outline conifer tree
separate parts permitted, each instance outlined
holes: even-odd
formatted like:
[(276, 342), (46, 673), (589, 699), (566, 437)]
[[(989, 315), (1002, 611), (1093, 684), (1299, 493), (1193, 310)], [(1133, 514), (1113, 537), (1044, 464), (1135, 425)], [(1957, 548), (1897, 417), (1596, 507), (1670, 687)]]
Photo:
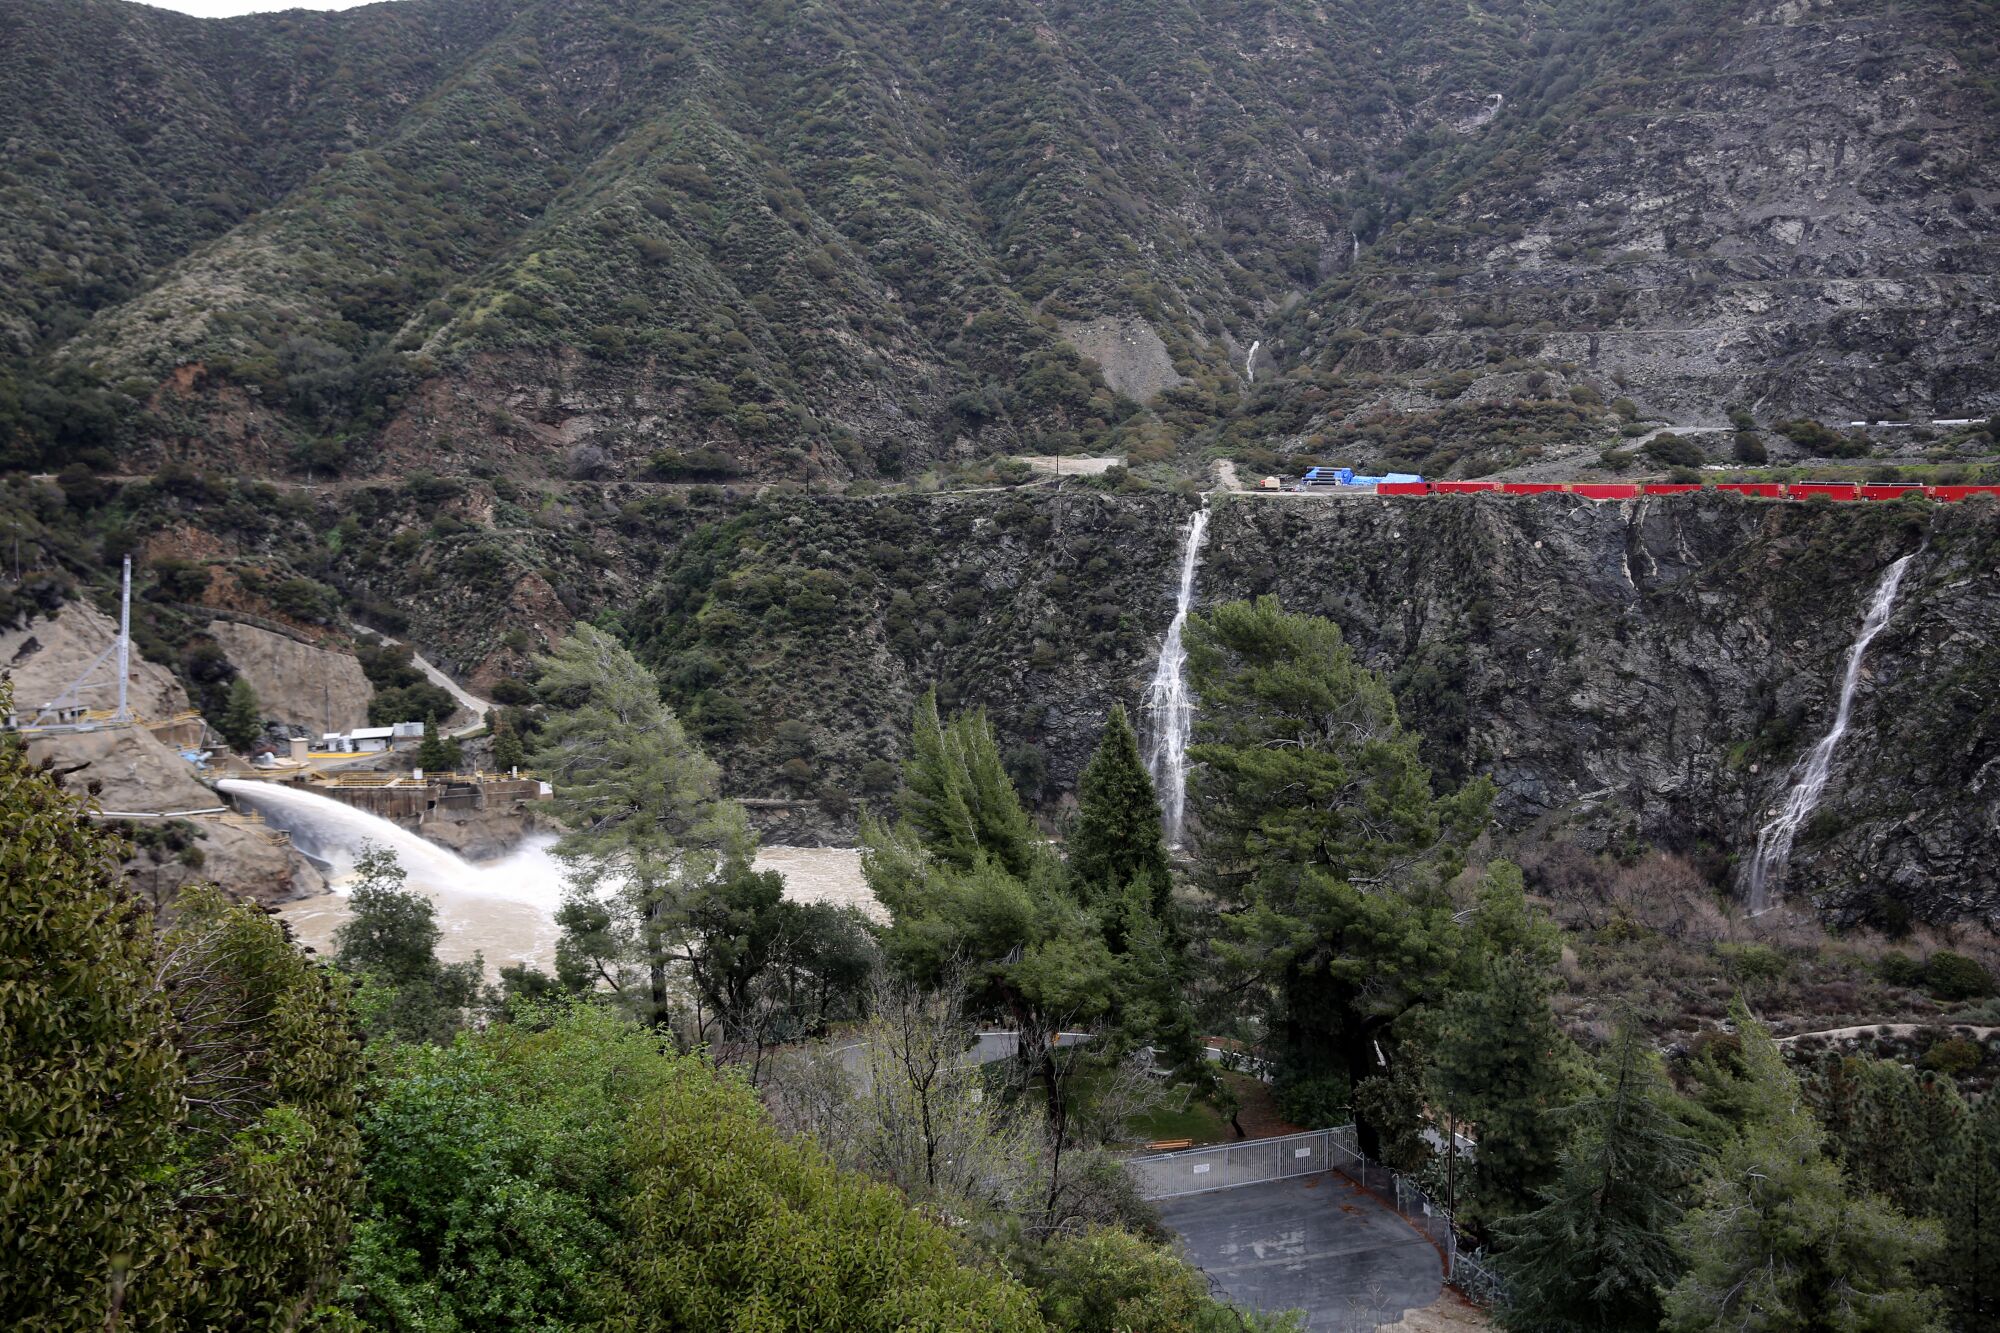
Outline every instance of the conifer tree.
[(540, 660), (542, 697), (557, 702), (534, 760), (552, 785), (555, 811), (569, 829), (553, 849), (569, 871), (568, 895), (557, 919), (564, 932), (558, 947), (558, 971), (572, 989), (606, 984), (647, 1022), (664, 1023), (673, 1007), (668, 965), (677, 953), (689, 898), (735, 862), (748, 860), (754, 847), (742, 806), (721, 796), (719, 769), (688, 736), (644, 666), (606, 632), (585, 622)]
[(1438, 995), (1459, 951), (1449, 900), (1437, 888), (1443, 873), (1457, 870), (1462, 848), (1484, 823), (1492, 786), (1481, 781), (1446, 799), (1434, 795), (1413, 734), (1403, 729), (1386, 683), (1357, 663), (1335, 624), (1316, 617), (1288, 614), (1268, 597), (1218, 606), (1187, 621), (1188, 671), (1201, 704), (1188, 791), (1192, 821), (1202, 829), (1194, 873), (1223, 909), (1228, 935), (1217, 947), (1223, 962), (1266, 996), (1269, 1028), (1289, 1089), (1300, 1092), (1300, 1113), (1319, 1113), (1344, 1104), (1351, 1079), (1379, 1071), (1376, 1051), (1389, 1025), (1414, 1003)]
[(1666, 1297), (1665, 1333), (1701, 1333), (1718, 1328), (1754, 1330), (1837, 1329), (1868, 1333), (1933, 1333), (1941, 1328), (1939, 1294), (1915, 1275), (1943, 1244), (1935, 1224), (1908, 1218), (1879, 1197), (1851, 1196), (1838, 1165), (1823, 1154), (1824, 1134), (1802, 1100), (1798, 1084), (1770, 1036), (1739, 1002), (1732, 1012), (1741, 1042), (1741, 1067), (1754, 1092), (1741, 1128), (1724, 1147), (1703, 1186), (1701, 1206), (1687, 1215), (1676, 1235), (1687, 1269)]
[(456, 767), (458, 760), (458, 747), (456, 741), (447, 741), (441, 736), (436, 723), (435, 715), (427, 715), (424, 724), (421, 742), (416, 756), (416, 765), (427, 773), (447, 773)]
[(1661, 1292), (1674, 1284), (1681, 1272), (1671, 1239), (1694, 1185), (1701, 1158), (1700, 1145), (1683, 1135), (1663, 1103), (1668, 1094), (1658, 1063), (1635, 1022), (1623, 1023), (1600, 1066), (1601, 1085), (1589, 1096), (1550, 1118), (1550, 1130), (1570, 1133), (1556, 1181), (1541, 1208), (1498, 1226), (1503, 1249), (1496, 1260), (1509, 1288), (1500, 1323), (1512, 1333), (1650, 1333), (1661, 1324)]
[(1943, 1199), (1942, 1214), (1950, 1244), (1949, 1262), (1941, 1266), (1946, 1295), (1957, 1329), (1970, 1330), (2000, 1327), (2000, 1092), (1988, 1091), (1975, 1106), (1959, 1142), (1959, 1151), (1950, 1176), (1952, 1186)]
[(505, 714), (496, 710), (492, 727), (494, 764), (497, 770), (504, 773), (523, 767), (527, 762), (525, 750), (517, 729), (508, 723)]
[(1434, 1088), (1454, 1119), (1473, 1123), (1478, 1143), (1470, 1216), (1489, 1222), (1533, 1209), (1539, 1190), (1554, 1177), (1563, 1141), (1545, 1117), (1567, 1103), (1574, 1090), (1573, 1052), (1550, 1007), (1550, 982), (1540, 966), (1516, 954), (1492, 960), (1478, 986), (1455, 992), (1443, 1007), (1431, 1073)]
[(234, 750), (246, 751), (263, 735), (264, 724), (258, 699), (253, 688), (245, 677), (239, 675), (232, 681), (228, 691), (226, 707), (218, 729)]
[(1161, 824), (1161, 811), (1151, 778), (1140, 755), (1137, 739), (1122, 705), (1114, 705), (1095, 752), (1079, 779), (1077, 813), (1068, 831), (1065, 848), (1068, 868), (1086, 901), (1099, 905), (1116, 900), (1129, 885), (1143, 885), (1150, 896), (1149, 909), (1163, 921), (1169, 917), (1170, 875)]

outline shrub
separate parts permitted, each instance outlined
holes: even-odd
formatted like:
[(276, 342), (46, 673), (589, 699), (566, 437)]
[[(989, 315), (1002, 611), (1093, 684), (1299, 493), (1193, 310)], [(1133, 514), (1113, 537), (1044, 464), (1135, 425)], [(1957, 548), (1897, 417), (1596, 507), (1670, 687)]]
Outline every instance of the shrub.
[(1952, 951), (1941, 950), (1930, 956), (1925, 971), (1925, 981), (1931, 993), (1941, 1000), (1958, 1000), (1982, 997), (1993, 993), (1992, 977), (1985, 967), (1975, 959)]
[(1954, 1077), (1968, 1073), (1977, 1068), (1984, 1060), (1985, 1050), (1979, 1043), (1964, 1037), (1953, 1036), (1932, 1046), (1919, 1060), (1920, 1067)]
[(1668, 432), (1656, 436), (1644, 446), (1644, 453), (1656, 463), (1667, 466), (1698, 467), (1704, 460), (1704, 455), (1697, 445), (1684, 437)]
[(1884, 955), (1876, 966), (1880, 977), (1889, 984), (1914, 988), (1924, 984), (1925, 970), (1923, 963), (1901, 952), (1891, 952)]

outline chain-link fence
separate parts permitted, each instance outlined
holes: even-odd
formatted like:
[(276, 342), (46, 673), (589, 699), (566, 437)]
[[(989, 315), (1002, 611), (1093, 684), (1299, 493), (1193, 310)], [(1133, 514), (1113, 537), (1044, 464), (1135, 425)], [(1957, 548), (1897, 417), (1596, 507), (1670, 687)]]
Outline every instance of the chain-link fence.
[[(1456, 1279), (1457, 1245), (1451, 1215), (1405, 1176), (1368, 1158), (1359, 1148), (1356, 1131), (1352, 1125), (1274, 1138), (1132, 1158), (1126, 1164), (1143, 1198), (1157, 1200), (1334, 1171), (1353, 1181), (1392, 1209), (1439, 1249), (1448, 1278)], [(1482, 1268), (1473, 1278), (1491, 1282)]]

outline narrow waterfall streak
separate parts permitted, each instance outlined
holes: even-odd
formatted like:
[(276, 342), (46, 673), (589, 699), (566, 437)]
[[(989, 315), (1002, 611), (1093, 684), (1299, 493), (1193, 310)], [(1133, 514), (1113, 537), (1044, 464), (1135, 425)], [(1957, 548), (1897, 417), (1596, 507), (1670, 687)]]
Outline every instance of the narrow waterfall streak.
[(1254, 359), (1261, 346), (1261, 340), (1254, 340), (1246, 356), (1246, 383), (1254, 385)]
[(1183, 631), (1194, 599), (1196, 575), (1210, 515), (1205, 496), (1202, 508), (1192, 517), (1184, 541), (1175, 613), (1162, 642), (1155, 672), (1141, 703), (1149, 722), (1148, 764), (1162, 808), (1163, 831), (1169, 846), (1180, 847), (1185, 805), (1185, 782), (1188, 744), (1191, 738), (1194, 706), (1187, 676)]
[(1794, 840), (1819, 803), (1829, 777), (1833, 755), (1849, 725), (1853, 702), (1867, 648), (1889, 622), (1901, 581), (1915, 553), (1892, 562), (1876, 588), (1846, 662), (1835, 718), (1831, 727), (1808, 754), (1800, 778), (1792, 788), (1779, 815), (1760, 830), (1748, 881), (1748, 910), (1753, 917), (1771, 909), (1773, 892), (1782, 888)]

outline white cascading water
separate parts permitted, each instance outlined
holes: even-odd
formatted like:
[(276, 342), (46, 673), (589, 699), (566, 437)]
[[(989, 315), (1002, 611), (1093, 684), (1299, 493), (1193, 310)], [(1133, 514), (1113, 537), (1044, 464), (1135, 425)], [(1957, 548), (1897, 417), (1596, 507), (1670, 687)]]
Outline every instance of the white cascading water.
[(1791, 790), (1779, 815), (1761, 829), (1748, 880), (1748, 909), (1753, 917), (1770, 909), (1773, 892), (1782, 887), (1794, 839), (1816, 808), (1827, 784), (1832, 758), (1849, 724), (1853, 699), (1859, 682), (1864, 656), (1871, 642), (1888, 623), (1903, 575), (1916, 554), (1893, 561), (1875, 590), (1858, 635), (1849, 652), (1833, 725), (1807, 756), (1801, 777)]
[(1149, 722), (1148, 763), (1162, 808), (1164, 834), (1169, 846), (1180, 847), (1185, 801), (1186, 752), (1191, 737), (1194, 709), (1187, 676), (1183, 630), (1193, 602), (1196, 574), (1210, 516), (1205, 496), (1202, 508), (1192, 517), (1184, 542), (1175, 614), (1163, 640), (1155, 672), (1141, 703)]
[(1261, 346), (1261, 341), (1253, 341), (1246, 356), (1246, 383), (1254, 385), (1254, 359)]
[(365, 843), (376, 843), (395, 854), (411, 888), (422, 892), (436, 904), (441, 937), (439, 955), (446, 961), (461, 961), (480, 951), (491, 966), (517, 960), (549, 965), (556, 937), (554, 914), (562, 900), (566, 872), (550, 853), (553, 838), (534, 837), (501, 860), (476, 865), (390, 821), (322, 795), (281, 784), (225, 779), (217, 787), (291, 837), (296, 848), (325, 867), (334, 896), (303, 900), (280, 909), (302, 942), (326, 950), (347, 914), (345, 896), (351, 890), (353, 866)]

